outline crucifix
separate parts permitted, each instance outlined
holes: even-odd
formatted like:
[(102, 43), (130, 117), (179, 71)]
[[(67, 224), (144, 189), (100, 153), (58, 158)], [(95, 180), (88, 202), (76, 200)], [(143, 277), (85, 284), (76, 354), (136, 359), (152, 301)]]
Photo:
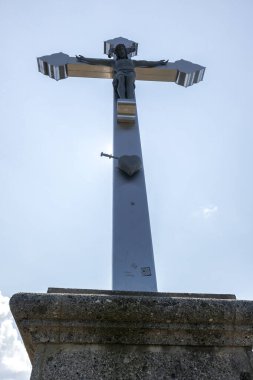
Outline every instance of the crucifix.
[(179, 85), (187, 87), (199, 82), (203, 79), (205, 67), (186, 61), (182, 59), (173, 63), (164, 60), (156, 61), (131, 60), (133, 56), (137, 55), (138, 44), (133, 41), (120, 37), (104, 41), (104, 52), (108, 57), (108, 59), (87, 58), (81, 55), (71, 57), (63, 53), (59, 53), (37, 58), (39, 71), (53, 79), (58, 80), (70, 77), (102, 78), (113, 79), (114, 116), (113, 121), (114, 126), (113, 141), (113, 154), (101, 153), (101, 155), (113, 159), (113, 216), (112, 263), (112, 286), (113, 290), (140, 291), (157, 291), (157, 285), (150, 224), (139, 129), (135, 93), (135, 80), (174, 82)]

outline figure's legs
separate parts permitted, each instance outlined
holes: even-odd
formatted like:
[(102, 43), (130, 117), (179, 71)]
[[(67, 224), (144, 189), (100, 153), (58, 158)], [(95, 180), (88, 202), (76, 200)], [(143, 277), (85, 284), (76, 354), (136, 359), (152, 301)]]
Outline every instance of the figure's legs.
[(118, 83), (117, 90), (119, 97), (120, 98), (125, 99), (126, 97), (126, 91), (125, 80), (125, 76), (122, 74), (118, 75), (117, 74), (117, 79)]
[(126, 79), (126, 98), (129, 99), (134, 99), (134, 91), (135, 85), (134, 87), (135, 80), (135, 76), (136, 78), (135, 72), (130, 72), (132, 73), (127, 74)]

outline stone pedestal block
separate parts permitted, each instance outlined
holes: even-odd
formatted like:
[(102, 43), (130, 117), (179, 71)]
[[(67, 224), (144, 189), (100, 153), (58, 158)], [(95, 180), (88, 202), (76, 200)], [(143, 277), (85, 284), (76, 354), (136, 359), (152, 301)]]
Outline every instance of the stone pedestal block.
[(10, 302), (11, 309), (33, 365), (31, 380), (39, 380), (130, 379), (227, 380), (253, 380), (253, 359), (252, 354), (253, 332), (253, 302), (236, 300), (233, 296), (222, 296), (194, 294), (146, 293), (129, 292), (50, 289), (48, 294), (20, 293), (13, 296)]

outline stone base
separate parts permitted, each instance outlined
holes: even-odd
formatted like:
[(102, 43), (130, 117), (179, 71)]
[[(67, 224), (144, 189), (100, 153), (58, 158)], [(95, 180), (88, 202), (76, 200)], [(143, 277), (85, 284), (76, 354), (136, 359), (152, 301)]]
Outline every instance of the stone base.
[(49, 294), (32, 294), (22, 293), (14, 295), (10, 301), (11, 309), (22, 336), (33, 365), (32, 380), (128, 379), (229, 380), (253, 380), (253, 360), (252, 353), (253, 331), (253, 301), (237, 301), (233, 296), (197, 295), (178, 295), (166, 293), (151, 293), (75, 290), (51, 289)]

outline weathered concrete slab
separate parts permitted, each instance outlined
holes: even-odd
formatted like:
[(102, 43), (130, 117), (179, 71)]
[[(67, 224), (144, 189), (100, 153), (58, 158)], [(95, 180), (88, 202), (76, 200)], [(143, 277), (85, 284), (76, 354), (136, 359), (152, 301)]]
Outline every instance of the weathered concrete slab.
[(253, 379), (252, 358), (253, 332), (253, 302), (231, 299), (176, 297), (154, 293), (125, 292), (80, 290), (79, 295), (75, 289), (64, 294), (62, 288), (54, 293), (40, 294), (19, 293), (13, 296), (10, 302), (11, 309), (22, 336), (33, 365), (32, 380), (95, 379), (177, 379), (188, 380), (209, 379), (244, 380)]

